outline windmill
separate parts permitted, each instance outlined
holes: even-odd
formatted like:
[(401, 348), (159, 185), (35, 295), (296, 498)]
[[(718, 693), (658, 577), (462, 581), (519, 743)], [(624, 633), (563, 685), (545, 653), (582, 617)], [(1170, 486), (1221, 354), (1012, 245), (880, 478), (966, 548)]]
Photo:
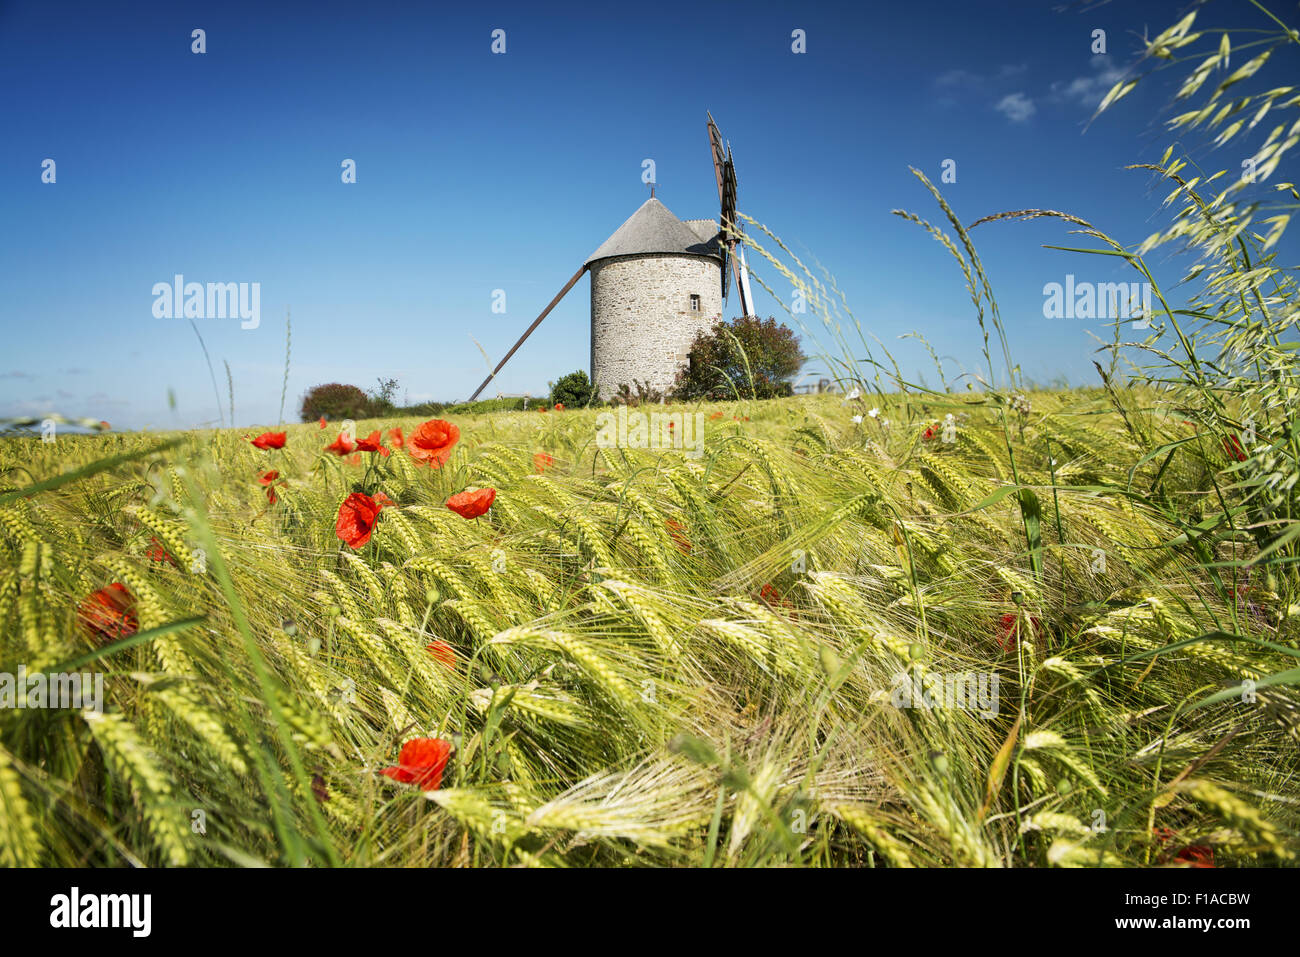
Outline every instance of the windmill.
[(722, 302), (728, 297), (728, 264), (735, 275), (742, 313), (748, 316), (751, 300), (741, 227), (736, 223), (736, 178), (730, 148), (725, 144), (712, 117), (708, 114), (708, 132), (720, 206), (720, 220), (680, 220), (653, 195), (582, 264), (469, 398), (476, 399), (535, 330), (587, 271), (591, 273), (591, 378), (605, 399), (622, 384), (644, 381), (666, 391), (685, 359), (694, 337), (721, 318)]

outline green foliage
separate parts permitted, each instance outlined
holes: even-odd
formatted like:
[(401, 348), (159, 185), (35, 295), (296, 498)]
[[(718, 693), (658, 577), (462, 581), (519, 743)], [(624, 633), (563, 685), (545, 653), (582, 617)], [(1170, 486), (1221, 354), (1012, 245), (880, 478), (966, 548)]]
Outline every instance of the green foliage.
[(617, 392), (610, 400), (610, 404), (621, 404), (635, 407), (645, 404), (659, 404), (665, 398), (662, 391), (652, 388), (648, 381), (634, 380), (631, 386), (626, 383), (620, 385)]
[(303, 395), (300, 405), (300, 419), (304, 422), (316, 421), (323, 416), (328, 420), (359, 419), (372, 414), (375, 404), (373, 398), (356, 386), (337, 383), (329, 383), (313, 387)]
[(458, 415), (472, 415), (499, 412), (532, 410), (546, 401), (536, 398), (530, 399), (514, 396), (508, 396), (499, 398), (481, 399), (470, 402), (455, 403), (440, 406), (435, 414)]
[(593, 398), (594, 390), (586, 372), (582, 370), (577, 370), (560, 378), (551, 389), (550, 400), (552, 404), (560, 403), (569, 409), (575, 409), (587, 406)]
[(672, 391), (674, 398), (685, 401), (704, 399), (720, 401), (742, 397), (763, 399), (792, 394), (789, 378), (796, 374), (805, 360), (794, 332), (771, 317), (765, 320), (750, 316), (716, 323), (710, 331), (697, 336), (689, 350), (689, 365), (679, 372)]
[(396, 410), (395, 400), (399, 384), (398, 379), (379, 377), (377, 381), (377, 387), (368, 393), (371, 400), (370, 415), (390, 414)]

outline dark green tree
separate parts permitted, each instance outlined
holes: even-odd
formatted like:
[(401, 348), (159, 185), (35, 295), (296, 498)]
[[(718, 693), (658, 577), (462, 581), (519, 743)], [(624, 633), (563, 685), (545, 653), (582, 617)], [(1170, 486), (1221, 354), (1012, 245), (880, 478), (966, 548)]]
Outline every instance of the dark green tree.
[(328, 420), (339, 420), (348, 418), (359, 419), (371, 415), (374, 404), (370, 396), (357, 386), (337, 383), (329, 383), (315, 386), (302, 396), (300, 410), (301, 420), (305, 422), (315, 421), (323, 416)]
[(747, 315), (728, 322), (719, 321), (706, 333), (697, 336), (689, 352), (689, 364), (678, 373), (672, 394), (675, 399), (686, 401), (702, 399), (767, 398), (790, 395), (793, 390), (789, 381), (805, 361), (797, 338), (791, 329), (769, 316), (766, 320)]
[(576, 408), (585, 407), (591, 400), (593, 392), (593, 387), (585, 371), (579, 370), (561, 377), (551, 389), (550, 400), (552, 404), (561, 403), (567, 408)]

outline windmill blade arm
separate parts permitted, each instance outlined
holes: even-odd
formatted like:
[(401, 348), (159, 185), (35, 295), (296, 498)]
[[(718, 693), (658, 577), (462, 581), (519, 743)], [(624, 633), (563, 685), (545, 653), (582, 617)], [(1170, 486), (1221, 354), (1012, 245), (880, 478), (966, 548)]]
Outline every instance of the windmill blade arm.
[(509, 360), (538, 326), (579, 280), (588, 267), (584, 264), (572, 277), (525, 331), (496, 367), (474, 392), (467, 401), (473, 402), (479, 395), (495, 377)]
[(742, 316), (750, 315), (746, 292), (747, 283), (745, 282), (746, 278), (742, 272), (741, 257), (733, 251), (730, 257), (730, 261), (735, 279), (735, 288), (740, 298)]
[(738, 285), (741, 299), (742, 309), (745, 315), (752, 315), (753, 299), (750, 287), (748, 266), (746, 260), (743, 241), (739, 247), (739, 280)]

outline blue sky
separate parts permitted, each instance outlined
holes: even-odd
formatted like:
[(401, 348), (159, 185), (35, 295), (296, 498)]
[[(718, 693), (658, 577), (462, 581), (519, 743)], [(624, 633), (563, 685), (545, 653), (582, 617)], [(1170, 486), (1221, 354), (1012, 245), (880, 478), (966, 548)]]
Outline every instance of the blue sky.
[[(938, 381), (921, 347), (896, 337), (919, 329), (957, 368), (979, 369), (981, 339), (960, 275), (941, 247), (890, 209), (939, 214), (907, 168), (914, 164), (938, 183), (945, 158), (957, 161), (957, 183), (940, 185), (964, 220), (1007, 209), (1049, 207), (1078, 213), (1129, 244), (1155, 231), (1159, 192), (1124, 164), (1158, 159), (1167, 142), (1154, 119), (1168, 103), (1168, 86), (1144, 87), (1083, 133), (1092, 108), (1138, 49), (1138, 37), (1172, 24), (1183, 4), (1128, 2), (1057, 12), (1057, 2), (723, 3), (453, 5), (198, 3), (0, 2), (0, 299), (5, 331), (0, 370), (0, 415), (59, 413), (107, 419), (119, 428), (191, 426), (220, 418), (209, 371), (189, 322), (153, 316), (153, 285), (181, 272), (188, 281), (260, 283), (261, 325), (249, 330), (233, 319), (198, 319), (227, 405), (226, 360), (240, 428), (278, 420), (288, 308), (293, 314), (292, 358), (285, 417), (293, 421), (302, 391), (325, 380), (372, 386), (379, 375), (397, 377), (408, 400), (464, 399), (486, 374), (485, 350), (494, 363), (590, 253), (646, 199), (641, 161), (655, 159), (659, 198), (682, 219), (718, 214), (704, 123), (710, 109), (736, 154), (740, 207), (834, 275), (864, 326), (892, 346), (905, 372)], [(975, 231), (1022, 369), (1037, 381), (1095, 382), (1088, 329), (1108, 337), (1102, 321), (1043, 319), (1043, 285), (1071, 274), (1099, 283), (1128, 278), (1106, 260), (1041, 249), (1068, 238), (1060, 226), (994, 224)], [(512, 360), (490, 391), (541, 393), (550, 379), (589, 364), (589, 282), (585, 277)], [(1108, 55), (1093, 55), (1091, 33), (1106, 29)], [(191, 53), (192, 29), (206, 30), (206, 54)], [(341, 183), (342, 160), (356, 160), (357, 183)], [(806, 30), (807, 53), (792, 53), (792, 30)], [(506, 30), (506, 54), (490, 52), (495, 28)], [(44, 159), (56, 160), (56, 183), (40, 182)], [(506, 290), (506, 314), (491, 311), (493, 289)], [(1242, 4), (1223, 19), (1240, 24), (1252, 15)], [(758, 312), (782, 315), (759, 291)], [(751, 263), (779, 291), (779, 275)]]

